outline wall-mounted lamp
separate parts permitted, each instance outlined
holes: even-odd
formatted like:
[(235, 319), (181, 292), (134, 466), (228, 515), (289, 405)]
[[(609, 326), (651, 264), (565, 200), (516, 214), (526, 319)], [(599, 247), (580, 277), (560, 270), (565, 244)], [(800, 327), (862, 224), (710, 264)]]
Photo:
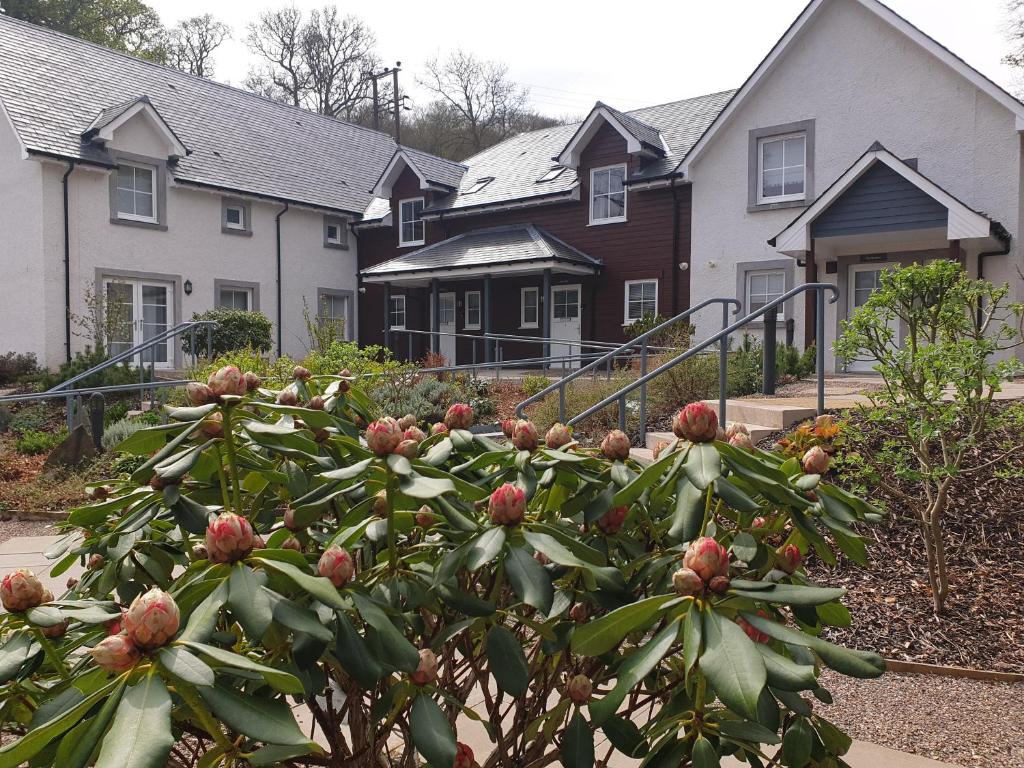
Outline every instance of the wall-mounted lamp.
[(191, 281), (187, 279), (184, 283), (183, 288), (185, 294), (190, 296), (193, 290), (193, 285)]
[(358, 292), (361, 294), (365, 294), (366, 292), (366, 287), (364, 286), (362, 286), (358, 288)]
[(678, 264), (678, 268), (682, 271), (687, 271), (689, 268), (689, 264), (686, 262), (681, 262)]

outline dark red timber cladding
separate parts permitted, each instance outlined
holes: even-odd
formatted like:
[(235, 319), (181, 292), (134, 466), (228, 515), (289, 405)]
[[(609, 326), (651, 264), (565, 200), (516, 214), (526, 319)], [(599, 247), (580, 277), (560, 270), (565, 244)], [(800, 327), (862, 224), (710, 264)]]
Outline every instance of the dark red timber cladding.
[[(624, 286), (626, 280), (658, 278), (659, 284), (658, 312), (669, 317), (689, 305), (689, 271), (681, 271), (673, 262), (674, 207), (678, 205), (678, 263), (690, 262), (690, 185), (677, 185), (674, 196), (668, 187), (648, 191), (630, 190), (627, 200), (627, 222), (589, 226), (590, 169), (626, 162), (632, 167), (637, 161), (628, 157), (624, 140), (607, 124), (598, 131), (582, 154), (579, 175), (581, 180), (580, 201), (454, 217), (426, 222), (426, 239), (428, 244), (474, 229), (516, 223), (532, 223), (604, 263), (597, 278), (554, 275), (553, 284), (582, 284), (582, 338), (616, 342), (623, 340)], [(541, 330), (520, 329), (520, 287), (542, 285), (541, 274), (519, 278), (495, 278), (492, 282), (492, 332), (540, 336)], [(359, 264), (364, 268), (391, 258), (406, 250), (398, 248), (396, 227), (364, 230), (359, 237)], [(383, 343), (383, 288), (369, 285), (360, 302), (360, 335), (363, 343)], [(429, 328), (428, 290), (395, 288), (393, 293), (409, 293), (409, 327)], [(460, 333), (465, 330), (464, 291), (482, 289), (482, 281), (442, 281), (439, 289), (457, 291), (457, 326)], [(416, 177), (407, 170), (395, 185), (392, 207), (394, 223), (398, 223), (397, 200), (421, 195)], [(506, 359), (538, 355), (539, 345), (510, 345), (504, 347)], [(460, 362), (472, 362), (472, 341), (467, 339), (459, 342), (457, 353)], [(394, 347), (405, 356), (406, 343)]]

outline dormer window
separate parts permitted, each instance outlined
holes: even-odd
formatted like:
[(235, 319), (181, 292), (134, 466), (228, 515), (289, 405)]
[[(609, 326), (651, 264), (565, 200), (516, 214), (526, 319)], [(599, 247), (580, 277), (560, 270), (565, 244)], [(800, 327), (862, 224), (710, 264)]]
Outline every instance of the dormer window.
[(625, 164), (591, 169), (591, 179), (590, 224), (605, 224), (626, 221), (626, 195), (625, 184), (626, 168)]
[(404, 247), (424, 244), (425, 240), (424, 223), (422, 217), (424, 206), (424, 197), (401, 200), (399, 206), (400, 225), (399, 230), (399, 245)]
[(116, 214), (118, 219), (151, 223), (158, 222), (156, 206), (155, 185), (156, 168), (150, 166), (122, 163), (117, 168), (115, 185), (116, 197)]

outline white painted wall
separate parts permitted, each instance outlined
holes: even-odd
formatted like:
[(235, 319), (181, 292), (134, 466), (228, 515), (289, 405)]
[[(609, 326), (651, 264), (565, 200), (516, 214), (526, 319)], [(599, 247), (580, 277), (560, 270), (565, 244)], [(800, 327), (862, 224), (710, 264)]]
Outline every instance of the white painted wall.
[[(691, 291), (697, 296), (734, 296), (736, 289), (736, 263), (758, 259), (773, 260), (781, 256), (765, 242), (786, 227), (803, 209), (747, 212), (748, 132), (752, 129), (815, 119), (815, 194), (820, 194), (877, 139), (900, 158), (918, 157), (920, 171), (970, 206), (1002, 222), (1014, 237), (1011, 254), (986, 260), (986, 276), (997, 281), (1012, 281), (1018, 301), (1024, 290), (1014, 268), (1020, 258), (1021, 216), (1021, 146), (1011, 113), (902, 34), (852, 0), (834, 0), (810, 22), (778, 63), (690, 167), (693, 187)], [(714, 311), (697, 317), (697, 337), (706, 337), (718, 326)], [(803, 340), (801, 303), (795, 309), (798, 343)], [(828, 334), (835, 333), (834, 313), (829, 313)], [(968, 263), (973, 275), (976, 262), (972, 253)]]

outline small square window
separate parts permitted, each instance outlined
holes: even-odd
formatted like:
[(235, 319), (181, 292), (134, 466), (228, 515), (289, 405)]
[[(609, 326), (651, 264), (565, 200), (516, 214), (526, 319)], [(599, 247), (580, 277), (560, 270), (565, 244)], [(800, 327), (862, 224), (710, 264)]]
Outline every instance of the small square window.
[(339, 227), (334, 224), (327, 224), (327, 238), (328, 242), (333, 243), (339, 243), (340, 241)]
[(127, 164), (122, 163), (117, 170), (115, 180), (115, 197), (117, 218), (132, 221), (157, 222), (157, 217), (154, 190), (155, 167)]
[(539, 316), (539, 289), (535, 287), (525, 287), (521, 289), (521, 328), (537, 328)]
[(465, 328), (469, 330), (475, 330), (480, 329), (481, 325), (482, 311), (482, 295), (480, 291), (467, 291), (464, 296), (465, 308)]
[(642, 319), (646, 316), (657, 316), (658, 280), (647, 280), (625, 281), (625, 314), (624, 321), (626, 325)]
[[(746, 279), (747, 285), (747, 297), (746, 312), (755, 312), (785, 293), (785, 272), (781, 270), (748, 271)], [(784, 305), (779, 305), (777, 317), (783, 318)]]
[(341, 218), (330, 216), (324, 218), (324, 247), (347, 249), (347, 239), (348, 230), (345, 220)]
[(245, 288), (225, 287), (220, 289), (218, 297), (218, 307), (226, 309), (249, 311), (251, 303), (251, 290)]
[(243, 230), (246, 228), (245, 219), (245, 212), (244, 207), (230, 205), (225, 208), (225, 224), (228, 229)]

